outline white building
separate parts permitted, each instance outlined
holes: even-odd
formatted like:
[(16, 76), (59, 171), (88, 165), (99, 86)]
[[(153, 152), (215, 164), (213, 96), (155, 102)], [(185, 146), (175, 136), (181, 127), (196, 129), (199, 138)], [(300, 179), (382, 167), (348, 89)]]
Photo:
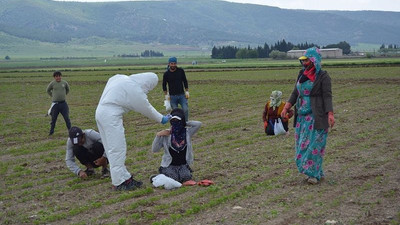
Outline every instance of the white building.
[[(320, 49), (321, 57), (324, 58), (339, 58), (343, 57), (343, 50), (339, 48), (330, 48), (326, 49)], [(298, 58), (304, 54), (305, 50), (291, 50), (287, 52), (287, 57), (290, 58)]]

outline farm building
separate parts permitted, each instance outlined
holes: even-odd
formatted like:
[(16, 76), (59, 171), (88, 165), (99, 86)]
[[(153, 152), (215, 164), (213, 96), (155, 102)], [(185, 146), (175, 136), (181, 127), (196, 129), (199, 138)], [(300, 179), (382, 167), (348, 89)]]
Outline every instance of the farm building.
[[(320, 49), (321, 54), (322, 58), (339, 58), (343, 56), (343, 50), (339, 48), (330, 48), (326, 49)], [(304, 54), (305, 50), (291, 50), (287, 52), (287, 56), (290, 58), (298, 58)]]

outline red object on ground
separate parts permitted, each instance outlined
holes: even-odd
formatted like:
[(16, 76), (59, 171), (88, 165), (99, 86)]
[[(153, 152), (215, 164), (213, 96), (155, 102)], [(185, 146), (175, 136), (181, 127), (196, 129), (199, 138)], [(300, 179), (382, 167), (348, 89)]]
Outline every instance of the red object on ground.
[(199, 182), (198, 181), (198, 185), (203, 186), (209, 186), (215, 184), (213, 181), (205, 179), (206, 180), (203, 180)]
[(184, 186), (193, 186), (197, 184), (198, 183), (192, 180), (188, 180), (190, 181), (187, 181), (181, 184)]

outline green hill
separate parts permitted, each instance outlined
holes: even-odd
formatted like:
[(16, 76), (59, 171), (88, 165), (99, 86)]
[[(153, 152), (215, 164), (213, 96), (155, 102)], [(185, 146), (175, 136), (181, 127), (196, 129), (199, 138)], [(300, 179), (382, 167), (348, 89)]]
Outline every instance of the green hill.
[[(47, 43), (68, 43), (77, 39), (90, 40), (94, 37), (106, 40), (119, 40), (126, 43), (130, 43), (170, 45), (183, 45), (209, 49), (214, 45), (229, 44), (240, 46), (271, 44), (283, 39), (295, 43), (309, 42), (324, 45), (345, 41), (353, 45), (359, 43), (381, 44), (386, 43), (399, 44), (400, 30), (400, 13), (396, 12), (362, 11), (358, 12), (338, 11), (289, 10), (266, 6), (233, 3), (216, 0), (204, 0), (200, 1), (192, 0), (111, 2), (86, 3), (78, 2), (63, 2), (47, 0), (0, 0), (0, 32), (12, 39), (39, 41)], [(9, 45), (12, 41), (3, 42), (1, 52)]]

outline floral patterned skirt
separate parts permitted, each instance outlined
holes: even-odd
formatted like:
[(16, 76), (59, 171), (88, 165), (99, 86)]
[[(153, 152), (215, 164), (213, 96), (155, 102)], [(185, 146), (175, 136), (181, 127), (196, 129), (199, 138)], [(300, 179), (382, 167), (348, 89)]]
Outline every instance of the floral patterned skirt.
[(295, 146), (296, 154), (295, 159), (299, 172), (311, 177), (315, 178), (319, 181), (324, 175), (322, 163), (323, 163), (323, 157), (325, 153), (325, 149), (328, 133), (328, 129), (314, 129), (314, 118), (313, 114), (309, 114), (305, 115), (298, 115), (297, 118), (295, 130)]

